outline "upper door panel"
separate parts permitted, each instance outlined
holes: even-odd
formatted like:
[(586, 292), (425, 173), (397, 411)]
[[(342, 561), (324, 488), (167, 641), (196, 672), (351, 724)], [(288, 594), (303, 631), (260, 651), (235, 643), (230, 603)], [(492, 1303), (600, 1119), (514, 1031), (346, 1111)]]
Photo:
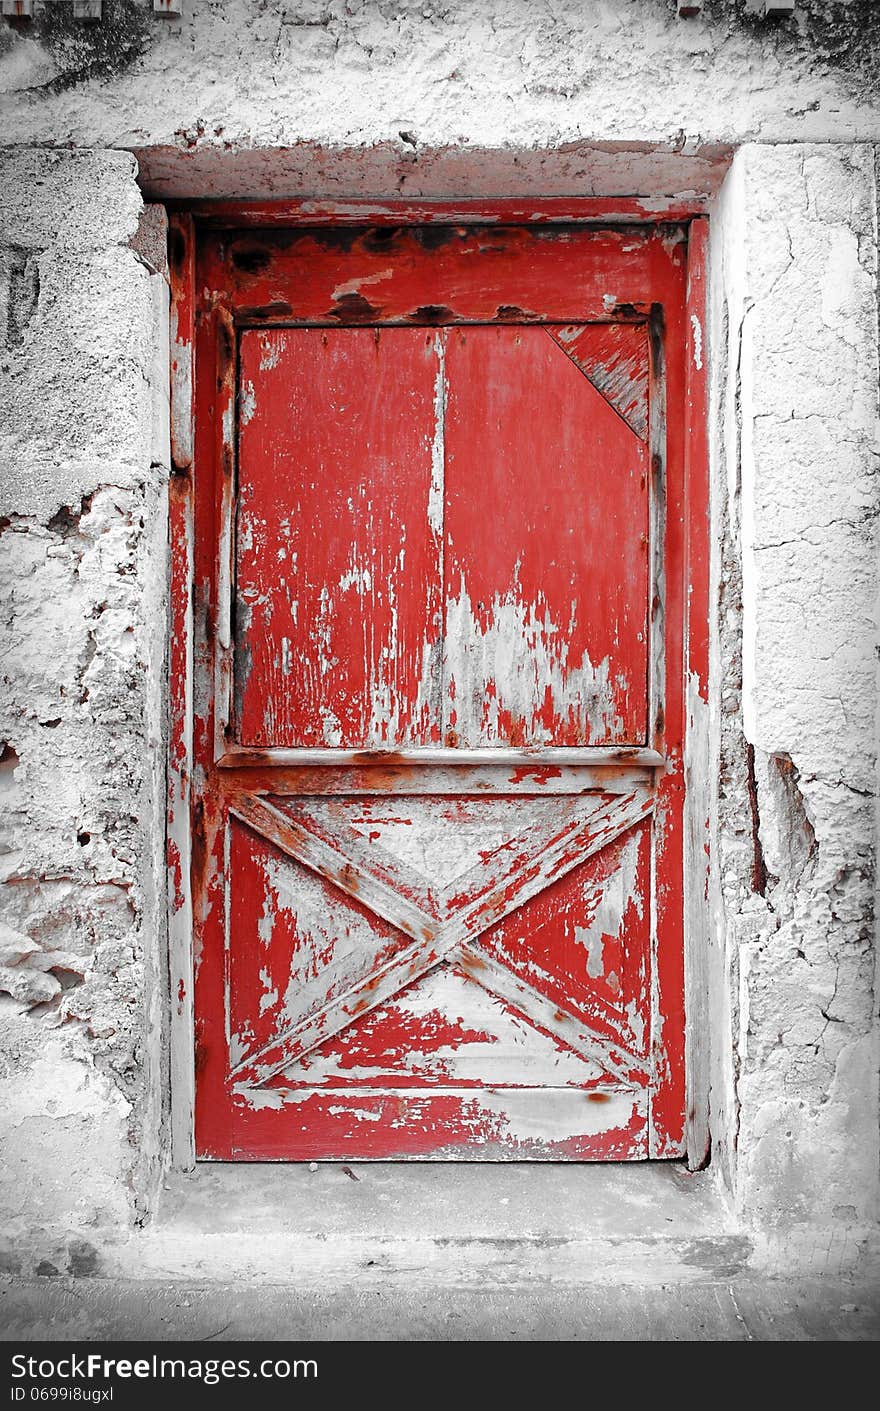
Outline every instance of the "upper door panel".
[[(242, 332), (239, 359), (239, 448), (235, 580), (235, 699), (238, 743), (244, 746), (370, 748), (643, 745), (647, 729), (648, 491), (645, 443), (599, 385), (607, 369), (585, 344), (591, 328), (549, 326), (443, 328), (280, 328)], [(630, 372), (623, 402), (632, 417), (633, 383), (647, 382), (647, 338), (643, 325), (627, 328)]]

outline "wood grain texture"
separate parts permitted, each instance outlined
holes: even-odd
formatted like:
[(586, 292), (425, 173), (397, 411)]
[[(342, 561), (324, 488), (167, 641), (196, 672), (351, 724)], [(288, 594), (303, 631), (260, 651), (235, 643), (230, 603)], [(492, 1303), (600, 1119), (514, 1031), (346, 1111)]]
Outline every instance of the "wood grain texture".
[(439, 741), (440, 530), (442, 523), (442, 465), (435, 464), (435, 399), (440, 361), (433, 334), (415, 330), (295, 330), (245, 331), (240, 346), (236, 620), (237, 626), (236, 681), (238, 736), (244, 745), (371, 747), (395, 748)]
[(646, 733), (648, 504), (645, 447), (543, 328), (450, 329), (446, 354), (447, 406), (445, 438), (447, 473), (445, 530), (444, 739), (462, 746), (528, 745), (569, 746), (644, 743)]

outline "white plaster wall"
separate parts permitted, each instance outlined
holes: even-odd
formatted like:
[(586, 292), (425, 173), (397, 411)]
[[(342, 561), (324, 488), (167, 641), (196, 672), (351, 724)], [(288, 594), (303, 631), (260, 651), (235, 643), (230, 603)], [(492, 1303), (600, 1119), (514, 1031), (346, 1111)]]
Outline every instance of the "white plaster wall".
[(877, 1043), (874, 990), (873, 862), (875, 841), (878, 440), (877, 262), (874, 150), (868, 146), (745, 146), (737, 156), (718, 204), (714, 248), (715, 419), (714, 476), (714, 702), (717, 750), (713, 908), (718, 940), (715, 962), (734, 1021), (734, 1047), (716, 1058), (714, 1091), (718, 1142), (744, 1216), (771, 1241), (800, 1226), (807, 1245), (842, 1256), (844, 1247), (866, 1238), (877, 1213)]
[[(877, 18), (861, 0), (800, 0), (797, 18), (780, 23), (759, 19), (763, 0), (710, 0), (700, 17), (681, 21), (674, 0), (375, 0), (185, 0), (181, 21), (155, 20), (144, 0), (106, 0), (103, 35), (54, 14), (51, 25), (24, 26), (0, 55), (0, 127), (10, 142), (200, 149), (288, 148), (358, 149), (389, 142), (408, 156), (449, 146), (511, 150), (639, 140), (672, 148), (751, 140), (854, 138), (875, 132), (879, 108), (870, 45), (878, 37)], [(93, 82), (72, 86), (69, 76), (90, 77)]]
[(8, 153), (0, 164), (1, 224), (6, 315), (0, 355), (0, 532), (3, 653), (0, 674), (0, 738), (4, 743), (0, 785), (0, 1139), (0, 1206), (14, 1230), (36, 1224), (54, 1233), (66, 1268), (64, 1230), (94, 1232), (128, 1225), (144, 1211), (160, 1156), (164, 1104), (158, 1031), (165, 1022), (160, 977), (164, 970), (162, 882), (164, 765), (162, 745), (167, 463), (154, 445), (154, 421), (161, 429), (164, 389), (154, 388), (157, 339), (167, 340), (167, 283), (132, 250), (142, 205), (128, 154)]

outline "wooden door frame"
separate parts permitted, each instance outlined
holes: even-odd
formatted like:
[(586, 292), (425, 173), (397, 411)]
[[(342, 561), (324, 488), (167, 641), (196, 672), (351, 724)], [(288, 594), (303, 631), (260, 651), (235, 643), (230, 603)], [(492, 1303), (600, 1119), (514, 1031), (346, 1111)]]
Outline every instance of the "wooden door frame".
[(201, 834), (192, 796), (193, 642), (195, 260), (199, 227), (260, 227), (454, 224), (565, 225), (673, 224), (688, 227), (683, 465), (685, 486), (685, 617), (683, 633), (685, 729), (684, 874), (685, 1054), (687, 1164), (693, 1169), (705, 1164), (709, 1153), (709, 1033), (707, 995), (709, 920), (708, 736), (709, 574), (708, 366), (706, 328), (708, 220), (703, 202), (628, 198), (507, 198), (484, 201), (383, 200), (203, 201), (169, 209), (169, 264), (171, 288), (171, 474), (169, 488), (170, 581), (169, 715), (167, 774), (167, 837), (170, 1016), (170, 1093), (172, 1165), (186, 1171), (195, 1165), (194, 1112), (196, 1070), (191, 862)]

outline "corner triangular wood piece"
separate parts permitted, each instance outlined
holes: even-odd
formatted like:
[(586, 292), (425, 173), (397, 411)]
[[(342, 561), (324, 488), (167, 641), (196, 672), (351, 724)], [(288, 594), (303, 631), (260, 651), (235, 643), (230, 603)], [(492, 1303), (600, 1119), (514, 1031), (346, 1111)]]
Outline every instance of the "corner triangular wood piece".
[(641, 440), (647, 440), (648, 424), (648, 391), (649, 371), (646, 329), (643, 324), (599, 324), (559, 326), (546, 329), (552, 338)]

